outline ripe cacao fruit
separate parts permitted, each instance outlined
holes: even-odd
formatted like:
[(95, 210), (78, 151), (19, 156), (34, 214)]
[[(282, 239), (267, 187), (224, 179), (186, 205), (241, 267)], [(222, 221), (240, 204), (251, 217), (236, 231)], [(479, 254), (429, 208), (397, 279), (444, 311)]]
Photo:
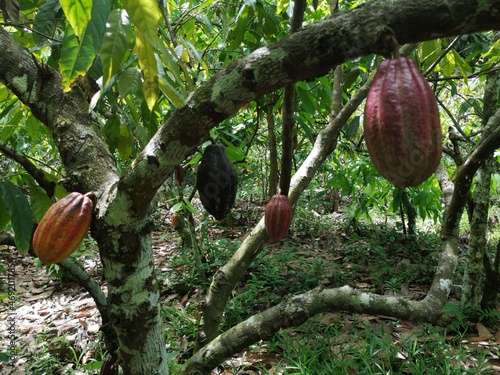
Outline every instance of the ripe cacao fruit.
[(49, 264), (58, 263), (65, 259), (73, 253), (83, 240), (87, 233), (91, 224), (93, 204), (91, 197), (93, 193), (82, 194), (77, 192), (73, 192), (55, 203), (50, 207), (42, 218), (33, 236), (33, 248), (35, 253), (44, 264)]
[(436, 170), (441, 160), (442, 146), (442, 136), (439, 113), (434, 93), (413, 60), (404, 57), (385, 60), (381, 63), (376, 73), (366, 101), (364, 117), (364, 135), (370, 157), (377, 171), (390, 182), (399, 187), (416, 186), (428, 179)]
[(291, 224), (292, 218), (292, 207), (287, 196), (281, 194), (277, 194), (272, 197), (266, 206), (265, 215), (265, 224), (266, 230), (270, 238), (274, 240), (280, 240), (285, 237)]
[(201, 201), (205, 209), (218, 220), (223, 219), (230, 211), (234, 204), (236, 196), (238, 180), (237, 174), (223, 146), (216, 143), (216, 145), (209, 145), (205, 150), (197, 172), (197, 187)]

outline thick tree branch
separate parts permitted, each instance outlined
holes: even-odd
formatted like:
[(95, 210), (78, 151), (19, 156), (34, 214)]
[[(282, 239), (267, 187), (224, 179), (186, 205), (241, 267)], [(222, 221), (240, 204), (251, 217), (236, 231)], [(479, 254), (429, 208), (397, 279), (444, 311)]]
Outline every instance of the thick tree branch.
[(184, 366), (178, 374), (200, 375), (209, 374), (211, 370), (226, 359), (258, 341), (271, 339), (275, 333), (282, 329), (300, 325), (313, 316), (325, 312), (331, 312), (348, 311), (358, 313), (390, 316), (406, 320), (435, 323), (440, 314), (428, 300), (420, 301), (408, 300), (402, 297), (378, 295), (356, 290), (347, 285), (339, 288), (327, 289), (315, 289), (300, 295), (295, 296), (290, 300), (277, 305), (242, 322), (220, 335), (196, 353)]
[(50, 67), (40, 63), (23, 47), (14, 41), (8, 32), (0, 27), (0, 82), (4, 84), (26, 105), (38, 119), (48, 127), (57, 146), (64, 164), (70, 185), (70, 190), (79, 190), (84, 191), (99, 190), (117, 180), (117, 173), (114, 162), (102, 133), (97, 123), (92, 119), (87, 101), (84, 97), (80, 88), (76, 85), (67, 93), (63, 92), (60, 75)]
[(161, 128), (135, 161), (120, 182), (120, 187), (130, 194), (137, 215), (144, 214), (157, 189), (190, 152), (206, 137), (210, 129), (236, 112), (243, 105), (262, 95), (299, 80), (308, 80), (325, 74), (333, 67), (347, 60), (372, 53), (387, 54), (390, 50), (388, 41), (393, 34), (400, 43), (411, 43), (431, 39), (500, 28), (500, 1), (456, 0), (452, 2), (443, 0), (429, 0), (414, 2), (404, 0), (390, 1), (380, 0), (371, 2), (351, 11), (341, 12), (334, 17), (310, 25), (274, 44), (260, 49), (231, 65), (221, 73), (202, 85), (174, 115)]

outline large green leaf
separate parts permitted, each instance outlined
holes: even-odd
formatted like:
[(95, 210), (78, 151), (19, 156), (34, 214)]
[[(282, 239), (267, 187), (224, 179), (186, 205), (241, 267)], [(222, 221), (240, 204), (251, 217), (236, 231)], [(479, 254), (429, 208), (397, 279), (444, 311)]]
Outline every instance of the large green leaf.
[(157, 63), (152, 44), (149, 43), (141, 32), (137, 30), (136, 35), (136, 44), (139, 60), (139, 64), (144, 76), (143, 88), (145, 99), (149, 109), (152, 110), (157, 100), (159, 90), (158, 85), (158, 70)]
[(106, 30), (106, 24), (110, 11), (110, 3), (107, 1), (97, 1), (92, 8), (92, 18), (88, 24), (83, 36), (79, 40), (70, 24), (66, 24), (65, 34), (62, 44), (60, 66), (60, 71), (63, 77), (63, 84), (66, 90), (78, 75), (85, 75), (92, 64), (96, 55), (100, 48), (104, 34)]
[(183, 95), (176, 90), (168, 81), (163, 78), (159, 78), (159, 87), (164, 95), (167, 97), (176, 108), (180, 108), (183, 104), (185, 99)]
[(92, 0), (60, 0), (60, 3), (68, 21), (71, 25), (77, 37), (81, 38), (84, 33), (91, 18), (92, 10)]
[(32, 212), (28, 201), (20, 189), (18, 188), (8, 180), (0, 181), (0, 188), (2, 192), (3, 201), (10, 215), (11, 223), (15, 237), (15, 244), (19, 251), (23, 254), (29, 250), (33, 226)]
[(160, 17), (159, 9), (156, 0), (122, 0), (123, 5), (129, 15), (130, 19), (143, 35), (154, 47), (158, 47), (158, 39), (157, 28)]
[(61, 18), (62, 12), (61, 5), (59, 0), (47, 0), (36, 14), (33, 24), (33, 28), (36, 32), (33, 35), (34, 41), (37, 43), (41, 43), (46, 41), (47, 37), (53, 37), (58, 23)]
[(33, 215), (36, 222), (40, 222), (41, 219), (50, 206), (54, 203), (47, 195), (46, 191), (36, 184), (33, 181), (30, 185), (30, 198), (32, 209)]
[(142, 82), (140, 70), (136, 68), (128, 68), (120, 73), (120, 76), (118, 82), (118, 91), (121, 98), (125, 97), (130, 93), (136, 92), (140, 88), (141, 80)]
[(124, 57), (128, 49), (130, 30), (130, 24), (127, 13), (121, 9), (116, 9), (111, 12), (106, 26), (106, 30), (101, 47), (100, 56), (103, 67), (103, 86), (105, 86), (113, 75), (117, 73), (121, 66)]

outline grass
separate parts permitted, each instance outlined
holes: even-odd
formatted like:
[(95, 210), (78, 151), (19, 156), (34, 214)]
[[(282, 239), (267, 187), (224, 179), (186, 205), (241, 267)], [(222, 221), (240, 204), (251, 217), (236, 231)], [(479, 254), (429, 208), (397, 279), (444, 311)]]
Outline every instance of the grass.
[[(486, 352), (476, 352), (447, 340), (446, 329), (424, 325), (414, 334), (403, 337), (397, 334), (398, 327), (402, 327), (400, 322), (368, 321), (339, 314), (316, 317), (300, 327), (282, 332), (276, 335), (271, 345), (272, 349), (280, 354), (281, 360), (271, 372), (275, 374), (291, 375), (380, 374), (423, 374), (427, 375), (460, 374), (492, 374)], [(270, 374), (272, 369), (261, 369), (261, 373)], [(474, 367), (465, 368), (465, 363), (474, 363)]]

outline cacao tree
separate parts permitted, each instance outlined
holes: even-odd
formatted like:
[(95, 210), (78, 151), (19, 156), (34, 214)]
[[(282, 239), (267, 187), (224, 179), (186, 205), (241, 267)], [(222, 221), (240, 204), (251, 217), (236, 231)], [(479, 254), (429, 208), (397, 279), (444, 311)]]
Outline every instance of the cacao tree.
[[(453, 36), (492, 31), (500, 27), (500, 0), (372, 1), (356, 7), (357, 2), (335, 2), (339, 9), (329, 18), (330, 4), (322, 4), (323, 14), (313, 5), (306, 25), (291, 34), (275, 14), (286, 13), (288, 2), (206, 2), (100, 1), (61, 2), (50, 0), (40, 6), (37, 1), (6, 2), (15, 5), (4, 11), (0, 36), (0, 75), (3, 119), (16, 126), (1, 128), (0, 149), (5, 156), (16, 162), (23, 178), (2, 173), (3, 229), (9, 220), (14, 234), (7, 240), (23, 254), (29, 252), (34, 222), (38, 222), (54, 198), (60, 198), (70, 191), (95, 194), (91, 234), (97, 244), (107, 286), (106, 295), (71, 257), (60, 262), (93, 297), (102, 318), (102, 329), (110, 361), (119, 363), (125, 374), (168, 374), (168, 356), (165, 346), (159, 288), (155, 275), (151, 236), (155, 197), (162, 184), (192, 153), (197, 153), (213, 129), (228, 126), (224, 122), (249, 103), (297, 82), (298, 110), (316, 111), (305, 88), (317, 78), (319, 91), (332, 84), (324, 77), (337, 66), (327, 109), (322, 108), (325, 121), (314, 130), (302, 117), (299, 134), (313, 143), (291, 180), (288, 198), (293, 205), (337, 146), (341, 134), (351, 134), (352, 141), (363, 135), (358, 130), (361, 107), (373, 79), (373, 68), (360, 72), (355, 65), (373, 61), (372, 68), (391, 53), (394, 38), (403, 46), (402, 54), (414, 53), (422, 69), (436, 74), (428, 77), (438, 97), (446, 98), (437, 85), (439, 79), (459, 72), (460, 80), (494, 70), (498, 60), (492, 36), (483, 38), (484, 48), (468, 60), (450, 46), (441, 48)], [(455, 161), (453, 179), (442, 163), (436, 173), (445, 206), (441, 232), (441, 256), (428, 294), (421, 302), (360, 291), (348, 286), (329, 289), (315, 289), (280, 303), (219, 334), (220, 322), (232, 293), (245, 271), (269, 240), (263, 217), (230, 259), (213, 277), (202, 308), (203, 320), (196, 352), (177, 372), (181, 374), (206, 374), (234, 353), (285, 328), (301, 324), (310, 317), (325, 311), (346, 311), (391, 316), (415, 321), (438, 322), (449, 294), (458, 257), (459, 224), (477, 171), (481, 168), (476, 190), (488, 179), (489, 167), (486, 162), (500, 145), (500, 111), (483, 111), (483, 130), (472, 137), (457, 123), (452, 127), (461, 142), (468, 143), (469, 153), (455, 151), (450, 129), (441, 129), (451, 146), (444, 153)], [(44, 147), (48, 156), (44, 163), (27, 157), (28, 151), (19, 150), (20, 136), (34, 147)], [(498, 275), (498, 262), (489, 262), (486, 270)], [(480, 59), (485, 72), (470, 68)], [(485, 90), (498, 104), (497, 90)], [(25, 191), (33, 198), (30, 206), (24, 196)], [(286, 130), (287, 144), (290, 152), (290, 131)], [(213, 50), (214, 42), (223, 47)]]

